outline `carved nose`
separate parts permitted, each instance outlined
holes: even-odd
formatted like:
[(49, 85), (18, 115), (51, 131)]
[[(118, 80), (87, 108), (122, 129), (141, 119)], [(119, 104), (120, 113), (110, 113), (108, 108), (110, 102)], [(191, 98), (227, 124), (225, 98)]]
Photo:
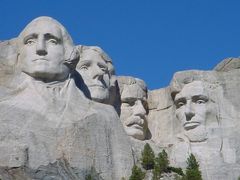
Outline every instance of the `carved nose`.
[(41, 56), (43, 56), (47, 55), (46, 45), (44, 41), (45, 40), (39, 40), (37, 44), (36, 51), (37, 54)]
[(188, 121), (190, 121), (195, 114), (191, 112), (187, 113), (185, 113), (186, 119)]
[(190, 121), (195, 114), (190, 103), (187, 103), (185, 108), (185, 112), (186, 120), (189, 121)]
[(141, 101), (139, 100), (138, 99), (135, 103), (134, 111), (134, 115), (142, 117), (146, 115), (146, 111)]
[(93, 68), (92, 74), (92, 78), (95, 79), (102, 80), (103, 78), (104, 72), (98, 67), (94, 67), (96, 68)]

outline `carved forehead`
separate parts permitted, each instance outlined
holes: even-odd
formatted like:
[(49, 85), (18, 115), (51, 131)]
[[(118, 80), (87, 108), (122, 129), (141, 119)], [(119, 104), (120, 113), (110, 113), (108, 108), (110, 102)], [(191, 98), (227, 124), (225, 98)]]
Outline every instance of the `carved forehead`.
[(44, 17), (39, 17), (30, 22), (19, 35), (19, 38), (22, 39), (29, 34), (34, 33), (52, 33), (52, 34), (57, 36), (62, 39), (63, 39), (64, 44), (65, 42), (71, 45), (73, 44), (72, 40), (69, 34), (62, 24), (60, 23), (56, 20), (50, 17), (48, 17), (42, 16)]
[(118, 77), (118, 81), (122, 100), (131, 98), (140, 99), (146, 99), (147, 97), (147, 88), (145, 83), (141, 79), (125, 76), (121, 76), (123, 77)]
[(101, 59), (107, 64), (110, 75), (115, 75), (115, 69), (113, 65), (112, 60), (104, 51), (104, 50), (97, 46), (79, 46), (80, 54), (80, 63), (82, 60), (86, 60), (99, 61), (97, 60)]
[(32, 34), (38, 35), (41, 34), (50, 34), (62, 40), (62, 36), (61, 29), (57, 26), (51, 23), (49, 23), (49, 24), (42, 21), (42, 22), (35, 23), (37, 24), (35, 25), (33, 24), (26, 29), (25, 30), (21, 35), (21, 36), (19, 37), (24, 38)]
[(145, 91), (147, 91), (147, 87), (144, 81), (138, 78), (136, 78), (129, 76), (118, 76), (118, 82), (120, 90), (123, 90), (125, 84), (126, 85), (132, 85), (136, 84), (142, 89)]
[(204, 83), (201, 81), (194, 81), (190, 83), (185, 85), (180, 92), (176, 94), (175, 99), (175, 100), (181, 98), (186, 97), (190, 97), (198, 95), (203, 95), (208, 97), (208, 94), (204, 86)]
[(133, 99), (137, 99), (146, 100), (147, 96), (146, 90), (145, 92), (141, 87), (136, 84), (131, 84), (133, 85), (124, 85), (124, 88), (121, 94), (121, 100)]
[(81, 57), (80, 61), (84, 60), (99, 61), (99, 60), (105, 62), (103, 63), (107, 63), (105, 59), (102, 57), (100, 53), (92, 49), (87, 49), (83, 51), (82, 50)]
[(101, 57), (104, 61), (112, 63), (112, 60), (111, 59), (100, 47), (96, 46), (81, 46), (80, 49), (81, 53), (81, 57), (85, 57), (90, 54), (90, 55), (93, 54), (101, 56)]

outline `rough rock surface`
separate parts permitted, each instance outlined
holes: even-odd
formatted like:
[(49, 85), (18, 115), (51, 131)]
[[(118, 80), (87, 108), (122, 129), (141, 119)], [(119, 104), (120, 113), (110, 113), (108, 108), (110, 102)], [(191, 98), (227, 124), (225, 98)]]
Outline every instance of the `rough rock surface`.
[[(132, 77), (118, 77), (118, 85), (114, 76), (112, 89), (107, 86), (111, 98), (118, 102), (110, 103), (103, 101), (95, 102), (93, 98), (87, 96), (88, 84), (84, 84), (83, 72), (89, 75), (98, 74), (91, 77), (91, 81), (99, 85), (93, 89), (98, 97), (102, 97), (100, 93), (105, 91), (102, 84), (110, 83), (114, 70), (112, 63), (101, 51), (92, 61), (91, 68), (94, 70), (85, 71), (90, 63), (82, 63), (77, 72), (75, 68), (82, 53), (77, 50), (81, 46), (74, 46), (70, 41), (70, 37), (62, 25), (50, 18), (43, 17), (32, 23), (40, 21), (39, 26), (44, 21), (53, 27), (62, 31), (62, 41), (49, 37), (49, 29), (44, 25), (35, 33), (46, 35), (44, 41), (35, 37), (24, 43), (19, 40), (27, 35), (27, 31), (37, 31), (30, 25), (16, 38), (0, 42), (0, 161), (0, 178), (4, 180), (22, 180), (41, 179), (72, 180), (85, 179), (89, 174), (96, 179), (114, 179), (129, 178), (133, 164), (141, 165), (141, 153), (145, 144), (149, 142), (156, 155), (164, 149), (168, 154), (171, 166), (186, 169), (186, 161), (190, 153), (194, 154), (199, 162), (204, 180), (234, 180), (240, 176), (240, 95), (240, 69), (239, 58), (228, 58), (221, 62), (211, 71), (190, 70), (175, 73), (169, 86), (164, 88), (148, 91), (143, 81)], [(32, 56), (43, 56), (47, 58), (46, 54), (58, 55), (63, 52), (64, 58), (68, 51), (70, 47), (70, 55), (65, 62), (61, 62), (62, 74), (56, 76), (52, 76), (54, 68), (47, 66), (39, 70), (34, 62), (30, 68), (21, 66), (26, 59)], [(36, 43), (52, 43), (56, 45), (60, 42), (60, 48), (38, 45), (35, 50), (30, 53), (24, 50), (29, 48)], [(175, 179), (175, 174), (165, 174), (162, 179)], [(152, 174), (148, 172), (146, 178), (151, 179)], [(68, 40), (68, 48), (64, 46)], [(85, 57), (91, 55), (85, 52)], [(131, 126), (131, 131), (125, 131)], [(62, 61), (62, 57), (56, 60)]]
[[(75, 73), (69, 73), (69, 67), (64, 64), (58, 67), (64, 70), (60, 71), (56, 67), (58, 63), (46, 66), (41, 64), (50, 62), (53, 60), (50, 55), (58, 56), (62, 52), (66, 53), (70, 49), (75, 49), (68, 37), (68, 42), (59, 40), (61, 48), (42, 49), (46, 47), (38, 44), (36, 50), (26, 56), (30, 52), (23, 49), (30, 49), (32, 44), (39, 40), (34, 36), (29, 44), (18, 41), (12, 40), (0, 43), (1, 68), (0, 101), (1, 122), (0, 135), (0, 149), (1, 153), (0, 162), (1, 169), (0, 174), (0, 179), (36, 179), (83, 179), (87, 176), (94, 173), (98, 179), (119, 179), (122, 177), (128, 177), (133, 163), (133, 157), (130, 142), (122, 127), (119, 117), (112, 106), (102, 104), (94, 102), (86, 98), (83, 93), (77, 86), (79, 80)], [(49, 36), (49, 32), (55, 33), (48, 29), (47, 25), (52, 26), (57, 30), (61, 28), (63, 39), (67, 36), (66, 31), (60, 24), (51, 18), (43, 17), (35, 20), (25, 29), (18, 39), (20, 39), (30, 31), (38, 33), (46, 33), (44, 41), (39, 41), (39, 43), (55, 43), (53, 39), (48, 40)], [(76, 57), (73, 50), (68, 63), (73, 63)], [(39, 60), (32, 60), (30, 58), (34, 58), (39, 56)], [(28, 57), (31, 61), (29, 62), (24, 62)], [(40, 26), (36, 30), (35, 26)], [(57, 71), (56, 75), (51, 75)], [(48, 23), (45, 28), (45, 22)], [(63, 52), (62, 47), (66, 49)], [(15, 43), (19, 43), (17, 47)], [(28, 66), (32, 63), (32, 67)]]
[(229, 71), (233, 69), (239, 69), (240, 67), (240, 59), (238, 58), (226, 58), (214, 67), (214, 70), (219, 71)]
[[(179, 72), (175, 74), (170, 85), (170, 92), (165, 95), (165, 99), (157, 102), (162, 105), (155, 105), (155, 108), (151, 109), (149, 113), (149, 127), (152, 134), (152, 139), (161, 146), (169, 147), (171, 164), (174, 166), (186, 167), (186, 160), (189, 154), (193, 153), (197, 158), (200, 163), (200, 165), (204, 179), (237, 179), (240, 175), (239, 171), (240, 166), (238, 158), (239, 146), (239, 110), (239, 96), (237, 95), (240, 89), (239, 79), (240, 71), (234, 68), (226, 72), (208, 71), (187, 71)], [(209, 97), (207, 108), (209, 111), (206, 117), (205, 121), (207, 136), (207, 140), (192, 142), (189, 138), (189, 132), (185, 133), (183, 128), (179, 120), (176, 116), (176, 107), (169, 97), (172, 93), (181, 91), (181, 89), (189, 83), (195, 81), (203, 81), (205, 85), (205, 89)], [(149, 96), (153, 99), (157, 99), (160, 93), (169, 90), (168, 88), (152, 91)], [(196, 131), (192, 137), (197, 138), (202, 138)], [(161, 109), (157, 109), (158, 106), (166, 107)], [(158, 104), (151, 100), (150, 104)], [(190, 88), (187, 92), (191, 93)], [(155, 122), (159, 120), (159, 124)]]

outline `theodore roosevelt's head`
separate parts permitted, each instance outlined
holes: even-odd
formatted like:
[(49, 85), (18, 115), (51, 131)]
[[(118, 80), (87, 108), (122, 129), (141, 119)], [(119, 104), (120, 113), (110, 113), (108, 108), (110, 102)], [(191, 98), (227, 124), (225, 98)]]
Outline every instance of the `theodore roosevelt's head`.
[(125, 77), (123, 76), (118, 78), (118, 82), (120, 90), (121, 100), (121, 111), (120, 118), (123, 124), (125, 130), (128, 135), (140, 140), (144, 140), (146, 136), (147, 126), (146, 118), (147, 110), (147, 88), (145, 82), (137, 78), (129, 77)]

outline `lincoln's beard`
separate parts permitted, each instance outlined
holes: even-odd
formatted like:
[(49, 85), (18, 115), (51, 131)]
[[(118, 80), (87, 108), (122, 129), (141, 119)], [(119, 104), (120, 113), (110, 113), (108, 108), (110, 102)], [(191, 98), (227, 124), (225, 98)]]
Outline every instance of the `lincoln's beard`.
[(203, 125), (199, 125), (199, 126), (193, 129), (191, 129), (187, 131), (185, 130), (184, 134), (187, 136), (190, 142), (200, 142), (204, 141), (208, 138), (207, 135), (206, 127)]

